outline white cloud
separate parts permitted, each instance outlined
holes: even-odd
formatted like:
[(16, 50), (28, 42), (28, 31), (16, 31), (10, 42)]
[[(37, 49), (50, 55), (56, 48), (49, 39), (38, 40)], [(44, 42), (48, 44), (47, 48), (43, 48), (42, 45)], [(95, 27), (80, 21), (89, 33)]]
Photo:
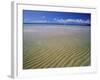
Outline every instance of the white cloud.
[(31, 23), (47, 23), (49, 21), (45, 20), (33, 20), (35, 21), (31, 21)]
[(59, 19), (55, 21), (58, 21), (56, 22), (63, 23), (79, 23), (82, 24), (80, 23), (85, 24), (89, 24), (91, 22), (87, 19), (88, 20), (76, 19)]
[(34, 20), (29, 22), (32, 23), (67, 23), (65, 24), (70, 23), (83, 24), (90, 24), (90, 20), (86, 19), (88, 20), (78, 19), (59, 19), (55, 18), (51, 21), (47, 20)]

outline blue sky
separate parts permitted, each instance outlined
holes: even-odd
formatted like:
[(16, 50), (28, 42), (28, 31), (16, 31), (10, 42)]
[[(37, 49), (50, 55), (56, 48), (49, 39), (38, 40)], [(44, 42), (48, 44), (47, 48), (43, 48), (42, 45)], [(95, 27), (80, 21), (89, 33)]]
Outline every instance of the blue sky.
[(80, 13), (66, 12), (59, 12), (45, 11), (39, 11), (27, 10), (23, 10), (23, 23), (36, 23), (34, 24), (38, 23), (36, 24), (40, 23), (55, 24), (63, 24), (70, 25), (68, 24), (73, 25), (91, 25), (91, 14), (89, 13)]

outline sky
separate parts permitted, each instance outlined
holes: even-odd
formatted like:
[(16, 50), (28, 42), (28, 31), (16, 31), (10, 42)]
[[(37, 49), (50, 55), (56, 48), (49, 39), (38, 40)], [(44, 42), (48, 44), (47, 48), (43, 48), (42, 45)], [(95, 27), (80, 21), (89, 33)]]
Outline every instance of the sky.
[(73, 25), (82, 25), (87, 26), (91, 25), (91, 14), (89, 13), (82, 13), (68, 12), (60, 12), (46, 11), (41, 11), (27, 10), (23, 10), (23, 23), (27, 23), (38, 24), (45, 24), (43, 23), (48, 24), (58, 24)]

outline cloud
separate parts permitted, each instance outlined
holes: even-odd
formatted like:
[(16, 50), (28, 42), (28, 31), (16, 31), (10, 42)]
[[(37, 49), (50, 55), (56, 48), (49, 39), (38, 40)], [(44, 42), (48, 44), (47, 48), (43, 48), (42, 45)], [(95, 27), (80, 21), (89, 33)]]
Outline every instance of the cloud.
[(59, 23), (72, 23), (85, 24), (90, 24), (90, 20), (86, 19), (88, 20), (76, 19), (57, 19), (59, 20), (55, 20)]
[(37, 20), (29, 21), (29, 23), (55, 23), (68, 24), (90, 24), (90, 20), (89, 19), (85, 20), (81, 19), (61, 19), (55, 18), (51, 20), (44, 19), (46, 20), (41, 19), (43, 20)]
[(32, 20), (34, 21), (30, 21), (30, 23), (48, 23), (48, 21), (46, 20)]

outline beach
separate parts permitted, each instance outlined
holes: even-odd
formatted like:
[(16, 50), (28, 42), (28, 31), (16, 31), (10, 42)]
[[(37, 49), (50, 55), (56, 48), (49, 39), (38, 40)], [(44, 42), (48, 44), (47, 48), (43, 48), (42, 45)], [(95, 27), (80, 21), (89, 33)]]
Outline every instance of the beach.
[(50, 68), (54, 68), (71, 67), (77, 67), (90, 66), (91, 64), (91, 37), (90, 26), (77, 26), (63, 25), (59, 25), (41, 24), (24, 24), (23, 27), (23, 69), (33, 69)]

